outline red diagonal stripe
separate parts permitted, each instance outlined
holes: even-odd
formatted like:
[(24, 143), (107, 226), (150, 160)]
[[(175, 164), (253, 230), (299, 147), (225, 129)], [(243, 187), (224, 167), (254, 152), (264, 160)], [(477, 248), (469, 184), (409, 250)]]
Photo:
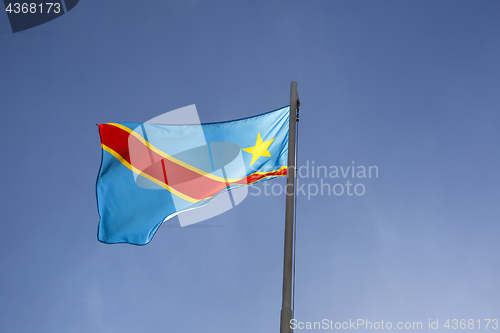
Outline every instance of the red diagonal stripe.
[[(196, 200), (202, 200), (211, 197), (215, 195), (227, 187), (226, 183), (209, 178), (202, 175), (174, 162), (164, 158), (149, 148), (137, 138), (126, 131), (118, 127), (111, 124), (101, 124), (99, 127), (102, 143), (120, 155), (125, 160), (139, 170), (165, 183), (176, 190)], [(263, 174), (253, 174), (234, 182), (229, 182), (229, 185), (235, 184), (244, 185), (255, 182), (267, 177), (286, 175), (286, 168), (284, 169)], [(133, 151), (133, 158), (131, 158), (130, 151)], [(165, 180), (165, 173), (167, 177)]]

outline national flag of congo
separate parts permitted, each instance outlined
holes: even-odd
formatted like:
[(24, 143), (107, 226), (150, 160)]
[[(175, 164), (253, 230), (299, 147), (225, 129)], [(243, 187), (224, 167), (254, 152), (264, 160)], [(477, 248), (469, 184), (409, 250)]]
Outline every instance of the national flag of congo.
[(98, 240), (107, 243), (129, 243), (139, 245), (147, 244), (151, 240), (161, 223), (181, 212), (206, 205), (218, 194), (236, 187), (252, 184), (287, 174), (289, 106), (260, 115), (233, 121), (196, 125), (165, 125), (142, 123), (109, 123), (99, 125), (102, 151), (102, 159), (97, 181), (97, 199), (100, 218), (98, 230)]

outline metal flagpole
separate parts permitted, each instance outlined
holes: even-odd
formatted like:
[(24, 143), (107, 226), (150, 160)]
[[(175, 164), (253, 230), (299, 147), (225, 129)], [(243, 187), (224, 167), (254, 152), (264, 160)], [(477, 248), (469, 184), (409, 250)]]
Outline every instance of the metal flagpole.
[(290, 103), (289, 128), (288, 157), (287, 175), (286, 196), (285, 234), (284, 244), (283, 286), (280, 333), (292, 333), (290, 322), (293, 318), (292, 303), (291, 305), (292, 295), (293, 244), (294, 203), (295, 191), (294, 185), (295, 183), (295, 148), (296, 126), (297, 102), (298, 98), (297, 91), (297, 82), (291, 82)]

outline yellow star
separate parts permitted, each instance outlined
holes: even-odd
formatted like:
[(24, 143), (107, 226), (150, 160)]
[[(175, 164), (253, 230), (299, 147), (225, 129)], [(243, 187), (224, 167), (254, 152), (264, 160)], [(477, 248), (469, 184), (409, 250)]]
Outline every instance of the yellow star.
[(271, 155), (268, 150), (268, 148), (271, 144), (273, 142), (274, 138), (268, 141), (264, 142), (261, 137), (259, 132), (258, 135), (255, 146), (247, 148), (241, 149), (253, 155), (251, 161), (250, 165), (252, 165), (259, 157), (264, 156), (270, 157)]

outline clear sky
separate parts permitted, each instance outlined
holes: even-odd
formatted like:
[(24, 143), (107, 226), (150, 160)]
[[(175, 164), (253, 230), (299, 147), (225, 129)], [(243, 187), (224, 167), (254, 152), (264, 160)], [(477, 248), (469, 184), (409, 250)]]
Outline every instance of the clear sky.
[[(170, 110), (195, 103), (202, 122), (224, 121), (260, 114), (289, 104), (290, 81), (297, 81), (301, 104), (299, 165), (338, 167), (377, 166), (378, 177), (305, 178), (299, 179), (306, 192), (321, 184), (363, 184), (364, 195), (299, 195), (297, 213), (297, 256), (295, 317), (302, 322), (326, 319), (341, 322), (360, 319), (376, 322), (422, 322), (426, 332), (429, 319), (439, 321), (439, 333), (448, 319), (500, 319), (500, 177), (500, 133), (500, 1), (201, 1), (81, 1), (73, 10), (52, 22), (13, 35), (6, 14), (0, 14), (0, 79), (1, 137), (0, 327), (1, 332), (102, 332), (278, 332), (281, 304), (285, 196), (250, 195), (242, 204), (222, 215), (190, 227), (180, 228), (176, 218), (161, 226), (150, 245), (104, 245), (96, 239), (98, 220), (94, 187), (102, 155), (96, 123), (145, 121)], [(284, 185), (284, 178), (266, 183)]]

